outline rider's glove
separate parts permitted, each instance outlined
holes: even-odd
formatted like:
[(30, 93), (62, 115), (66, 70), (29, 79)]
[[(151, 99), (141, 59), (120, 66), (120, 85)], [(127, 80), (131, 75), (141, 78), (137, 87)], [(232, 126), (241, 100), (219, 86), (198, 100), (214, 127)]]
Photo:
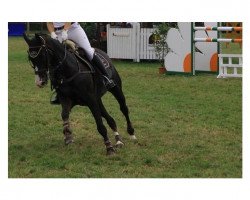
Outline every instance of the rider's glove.
[(51, 32), (51, 38), (54, 39), (58, 39), (58, 37), (55, 32)]
[(68, 31), (67, 30), (63, 30), (62, 33), (62, 41), (64, 41), (68, 39), (68, 32), (67, 34)]

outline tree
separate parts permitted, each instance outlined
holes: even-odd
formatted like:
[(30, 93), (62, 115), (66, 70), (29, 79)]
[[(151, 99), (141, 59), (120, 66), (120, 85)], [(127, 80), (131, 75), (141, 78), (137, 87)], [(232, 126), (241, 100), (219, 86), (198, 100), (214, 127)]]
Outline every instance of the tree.
[(167, 54), (170, 50), (169, 46), (168, 48), (167, 40), (166, 42), (168, 32), (170, 29), (171, 28), (168, 23), (164, 22), (156, 25), (156, 29), (153, 34), (154, 34), (155, 38), (154, 39), (154, 46), (156, 54), (157, 57), (162, 66), (164, 66), (164, 59)]

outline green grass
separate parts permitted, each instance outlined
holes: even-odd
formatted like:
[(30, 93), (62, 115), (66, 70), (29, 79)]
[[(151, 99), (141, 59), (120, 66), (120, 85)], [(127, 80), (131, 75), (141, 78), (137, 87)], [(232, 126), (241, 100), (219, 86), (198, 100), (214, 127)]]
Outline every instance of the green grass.
[[(34, 83), (34, 73), (27, 61), (26, 46), (21, 38), (9, 38), (9, 45), (9, 177), (35, 177), (86, 178), (91, 177), (122, 178), (147, 178), (170, 178), (207, 177), (238, 178), (242, 177), (242, 79), (217, 79), (216, 75), (206, 74), (196, 76), (158, 75), (158, 63), (135, 63), (128, 61), (113, 61), (123, 80), (123, 87), (139, 144), (130, 141), (127, 133), (125, 120), (115, 99), (109, 93), (104, 96), (103, 101), (111, 115), (116, 119), (119, 131), (125, 142), (124, 148), (118, 150), (115, 156), (107, 157), (101, 136), (97, 132), (94, 120), (88, 108), (76, 106), (71, 113), (71, 123), (75, 138), (75, 143), (64, 147), (60, 114), (61, 110), (60, 106), (50, 106), (49, 99), (51, 94), (49, 86), (43, 89), (37, 88)], [(111, 141), (115, 142), (112, 132), (107, 126)]]

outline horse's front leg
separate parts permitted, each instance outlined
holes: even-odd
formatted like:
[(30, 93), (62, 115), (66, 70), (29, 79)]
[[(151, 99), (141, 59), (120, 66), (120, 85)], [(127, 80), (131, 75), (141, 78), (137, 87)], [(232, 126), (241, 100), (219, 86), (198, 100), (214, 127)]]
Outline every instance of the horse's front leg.
[(137, 140), (137, 139), (134, 132), (134, 128), (130, 120), (128, 106), (127, 108), (126, 101), (126, 100), (121, 88), (117, 84), (117, 86), (111, 89), (110, 91), (114, 96), (117, 100), (120, 106), (120, 109), (124, 116), (125, 116), (127, 123), (127, 131), (129, 134), (132, 140), (138, 141)]
[(88, 106), (90, 110), (91, 111), (96, 123), (98, 132), (101, 134), (104, 140), (104, 143), (106, 147), (107, 153), (107, 155), (113, 155), (115, 152), (115, 150), (112, 145), (109, 139), (107, 134), (107, 130), (103, 123), (102, 118), (101, 111), (99, 106), (98, 101), (95, 96), (89, 95), (89, 101)]
[(99, 100), (99, 104), (101, 112), (101, 114), (106, 120), (111, 129), (113, 130), (115, 137), (116, 142), (115, 147), (117, 148), (121, 148), (125, 145), (124, 144), (121, 137), (118, 132), (117, 130), (117, 126), (115, 121), (109, 114), (104, 106), (102, 101), (100, 97)]
[(64, 141), (66, 145), (67, 145), (73, 142), (73, 136), (71, 128), (70, 130), (69, 116), (72, 106), (72, 101), (68, 99), (60, 99), (61, 104), (62, 106), (62, 110), (61, 115), (63, 122), (63, 127)]

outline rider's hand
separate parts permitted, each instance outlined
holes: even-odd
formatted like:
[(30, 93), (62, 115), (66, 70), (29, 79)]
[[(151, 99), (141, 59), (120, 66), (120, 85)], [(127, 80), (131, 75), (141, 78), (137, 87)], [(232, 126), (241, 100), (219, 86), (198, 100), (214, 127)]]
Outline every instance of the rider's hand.
[(58, 39), (58, 37), (55, 32), (51, 32), (51, 38), (54, 39)]
[(68, 31), (67, 30), (63, 30), (62, 33), (62, 41), (64, 41), (68, 39), (68, 32), (67, 34)]

